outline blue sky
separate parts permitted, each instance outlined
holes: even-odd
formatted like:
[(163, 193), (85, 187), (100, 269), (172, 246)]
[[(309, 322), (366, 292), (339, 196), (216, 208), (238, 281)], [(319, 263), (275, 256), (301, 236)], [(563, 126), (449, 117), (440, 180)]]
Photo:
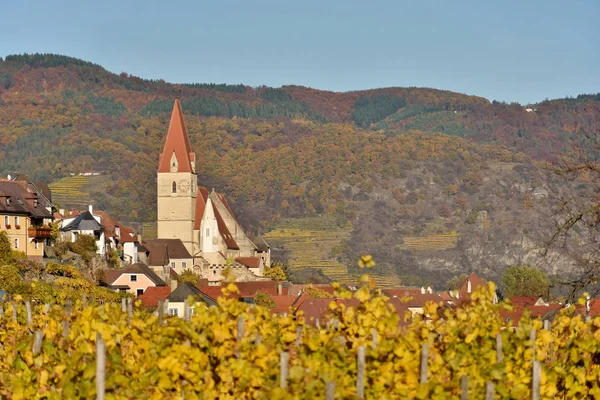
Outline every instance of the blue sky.
[(111, 0), (95, 1), (0, 0), (0, 56), (17, 53), (51, 52), (63, 54), (95, 62), (116, 73), (125, 72), (145, 78), (162, 79), (172, 82), (207, 82), (278, 86), (290, 84), (303, 85), (326, 90), (343, 91), (392, 86), (415, 86), (445, 89), (503, 101), (533, 102), (570, 95), (600, 92), (600, 1), (536, 1), (447, 1), (435, 0), (409, 1), (245, 0), (195, 1)]

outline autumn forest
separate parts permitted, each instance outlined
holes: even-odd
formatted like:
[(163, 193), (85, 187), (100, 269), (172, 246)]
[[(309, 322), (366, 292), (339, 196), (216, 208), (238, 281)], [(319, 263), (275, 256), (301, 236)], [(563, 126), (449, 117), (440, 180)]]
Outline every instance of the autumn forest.
[[(480, 97), (427, 88), (388, 88), (338, 93), (297, 86), (276, 88), (218, 84), (173, 84), (110, 72), (98, 65), (62, 55), (10, 55), (0, 61), (0, 172), (3, 176), (18, 173), (52, 184), (54, 200), (62, 208), (82, 208), (90, 201), (124, 221), (140, 227), (150, 237), (156, 216), (156, 169), (174, 98), (180, 97), (197, 162), (201, 185), (226, 193), (243, 226), (250, 232), (265, 234), (280, 261), (295, 268), (312, 267), (321, 278), (356, 274), (355, 260), (367, 252), (378, 261), (372, 274), (399, 284), (442, 286), (450, 277), (473, 270), (490, 279), (498, 278), (507, 266), (535, 265), (554, 277), (570, 270), (567, 258), (550, 260), (541, 251), (552, 233), (554, 212), (562, 197), (585, 189), (585, 182), (569, 182), (552, 172), (552, 166), (569, 156), (588, 134), (599, 131), (600, 94), (544, 101), (529, 105), (497, 103)], [(100, 174), (89, 178), (78, 174), (94, 171)], [(302, 238), (303, 250), (293, 238)]]

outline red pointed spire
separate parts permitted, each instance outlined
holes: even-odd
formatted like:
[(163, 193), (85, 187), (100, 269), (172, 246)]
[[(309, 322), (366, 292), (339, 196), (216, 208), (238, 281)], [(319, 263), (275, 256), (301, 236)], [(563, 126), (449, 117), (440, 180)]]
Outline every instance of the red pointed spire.
[(178, 163), (177, 172), (194, 172), (191, 161), (195, 161), (195, 154), (191, 152), (191, 148), (183, 117), (180, 101), (176, 99), (174, 104), (168, 132), (163, 151), (160, 157), (158, 172), (171, 172), (171, 168), (170, 163), (174, 153)]

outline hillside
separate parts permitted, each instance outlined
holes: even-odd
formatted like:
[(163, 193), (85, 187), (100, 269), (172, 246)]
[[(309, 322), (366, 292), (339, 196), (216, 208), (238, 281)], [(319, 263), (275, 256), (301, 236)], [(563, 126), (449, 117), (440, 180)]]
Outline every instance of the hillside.
[[(332, 276), (346, 268), (351, 275), (355, 273), (354, 261), (363, 251), (373, 254), (378, 263), (374, 273), (407, 284), (433, 284), (439, 287), (451, 275), (473, 270), (493, 279), (506, 267), (520, 263), (539, 264), (551, 272), (567, 269), (569, 265), (544, 265), (537, 248), (546, 235), (552, 195), (570, 189), (540, 168), (566, 150), (583, 134), (598, 129), (599, 95), (587, 95), (526, 106), (493, 102), (480, 97), (426, 88), (390, 88), (342, 93), (329, 92), (297, 86), (255, 88), (242, 85), (198, 84), (173, 85), (162, 81), (145, 80), (123, 73), (117, 76), (92, 63), (57, 55), (7, 56), (0, 64), (0, 175), (22, 171), (34, 179), (50, 182), (61, 207), (81, 207), (91, 201), (126, 222), (152, 222), (155, 218), (155, 172), (174, 97), (180, 96), (190, 138), (197, 156), (201, 184), (227, 193), (241, 223), (250, 231), (268, 233), (280, 250), (288, 249), (289, 264), (313, 258), (277, 235), (287, 221), (311, 221), (322, 217), (344, 228), (334, 235), (322, 269), (331, 268)], [(327, 229), (303, 229), (315, 243)], [(95, 171), (101, 175), (83, 179), (77, 174)], [(286, 232), (282, 235), (303, 237), (301, 233)], [(324, 250), (311, 252), (321, 257)]]

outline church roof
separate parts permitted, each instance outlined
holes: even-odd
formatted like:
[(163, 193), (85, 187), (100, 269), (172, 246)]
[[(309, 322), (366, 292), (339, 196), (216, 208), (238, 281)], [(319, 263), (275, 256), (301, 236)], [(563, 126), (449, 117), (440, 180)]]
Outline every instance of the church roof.
[(239, 250), (239, 246), (238, 246), (226, 225), (221, 215), (216, 207), (213, 201), (213, 208), (215, 216), (217, 221), (217, 225), (220, 233), (224, 240), (228, 248), (231, 249)]
[(178, 172), (195, 172), (190, 161), (195, 161), (195, 155), (191, 150), (189, 139), (185, 125), (179, 99), (176, 99), (174, 104), (168, 132), (163, 151), (160, 157), (158, 172), (170, 172), (170, 159), (174, 153), (178, 162)]

